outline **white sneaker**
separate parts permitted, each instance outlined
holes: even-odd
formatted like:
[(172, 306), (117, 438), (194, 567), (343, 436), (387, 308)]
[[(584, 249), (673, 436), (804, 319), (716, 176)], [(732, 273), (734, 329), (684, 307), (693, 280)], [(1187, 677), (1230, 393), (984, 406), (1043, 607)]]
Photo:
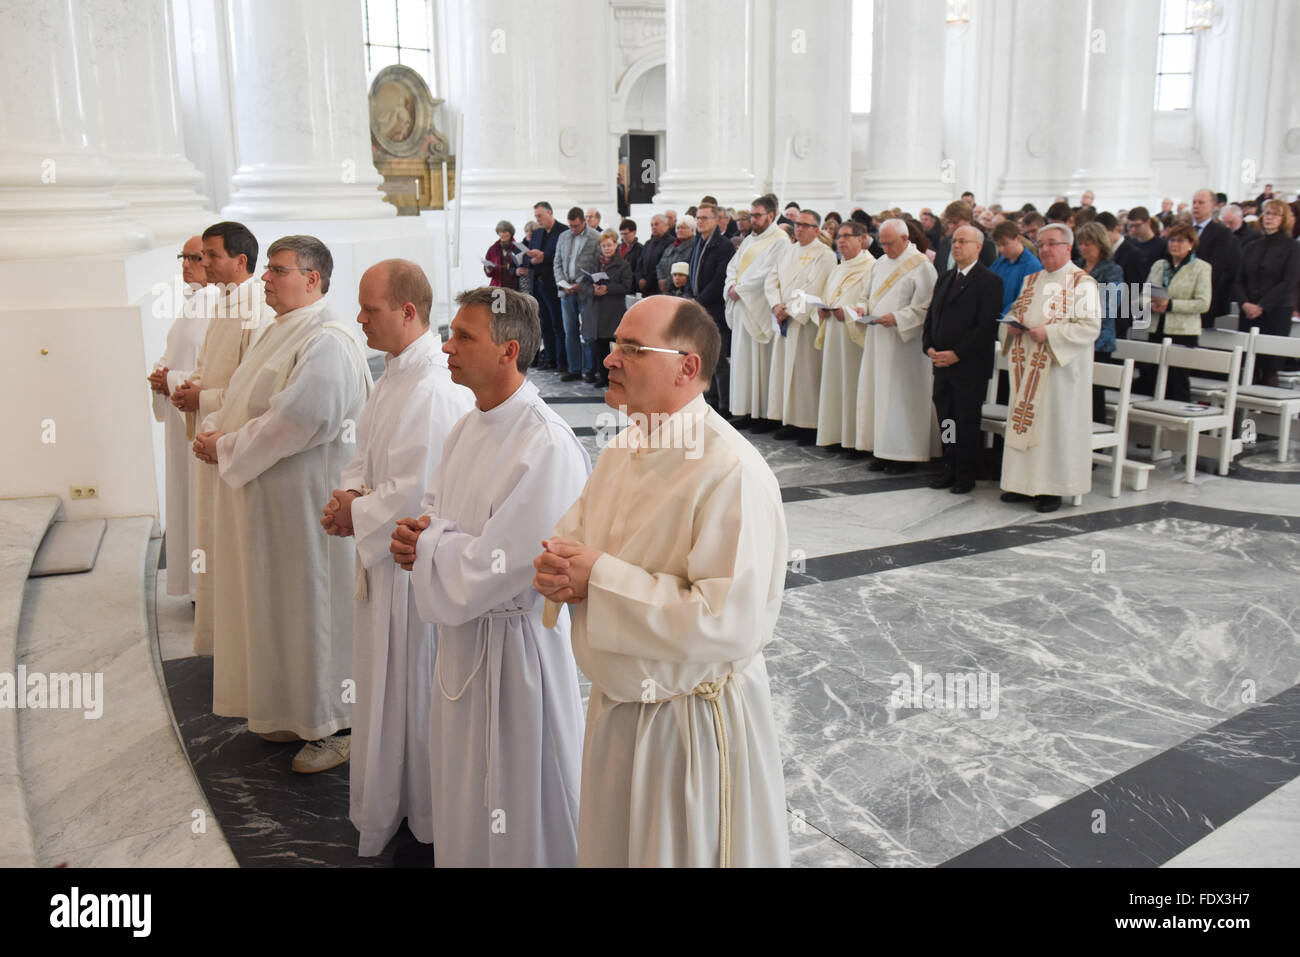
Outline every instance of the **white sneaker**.
[(350, 754), (350, 735), (333, 735), (319, 740), (307, 742), (295, 757), (292, 763), (292, 770), (298, 773), (307, 774), (327, 771), (348, 761)]

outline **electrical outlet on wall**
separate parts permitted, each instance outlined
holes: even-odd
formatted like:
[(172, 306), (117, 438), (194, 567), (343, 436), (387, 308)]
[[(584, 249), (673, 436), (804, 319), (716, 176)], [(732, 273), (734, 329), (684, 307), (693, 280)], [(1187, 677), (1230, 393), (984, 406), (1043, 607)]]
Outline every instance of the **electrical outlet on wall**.
[(70, 489), (71, 498), (76, 499), (88, 499), (97, 498), (97, 486), (90, 485), (84, 486), (71, 486)]

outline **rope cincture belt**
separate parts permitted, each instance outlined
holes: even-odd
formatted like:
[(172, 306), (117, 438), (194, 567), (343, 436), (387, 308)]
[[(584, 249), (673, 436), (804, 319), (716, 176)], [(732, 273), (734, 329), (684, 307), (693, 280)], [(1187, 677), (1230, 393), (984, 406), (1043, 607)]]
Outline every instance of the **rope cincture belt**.
[[(719, 754), (719, 867), (731, 868), (731, 835), (730, 812), (731, 808), (729, 747), (721, 701), (721, 697), (727, 683), (734, 676), (732, 671), (717, 680), (701, 682), (689, 694), (701, 697), (710, 703)], [(688, 697), (687, 693), (660, 700), (671, 700)]]
[[(355, 599), (361, 603), (368, 603), (369, 599), (368, 576), (368, 571), (358, 556), (356, 563), (356, 578), (354, 594)], [(369, 494), (374, 491), (363, 481), (361, 485), (361, 497)]]
[[(490, 620), (521, 618), (529, 614), (529, 609), (495, 609), (489, 611), (479, 618), (477, 641), (481, 643), (479, 653), (473, 669), (458, 692), (453, 696), (448, 693), (443, 683), (440, 667), (441, 640), (435, 653), (434, 672), (437, 687), (446, 701), (455, 702), (461, 699), (482, 667), (486, 659), (490, 637)], [(484, 805), (490, 809), (491, 779), (492, 764), (491, 757), (492, 701), (492, 683), (490, 675), (485, 675), (485, 764)]]

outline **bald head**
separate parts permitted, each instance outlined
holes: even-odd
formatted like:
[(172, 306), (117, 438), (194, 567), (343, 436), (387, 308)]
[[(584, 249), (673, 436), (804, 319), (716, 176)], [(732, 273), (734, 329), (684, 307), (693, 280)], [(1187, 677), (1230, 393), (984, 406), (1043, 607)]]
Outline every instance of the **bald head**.
[(1215, 199), (1214, 193), (1208, 189), (1201, 189), (1194, 192), (1192, 203), (1192, 214), (1195, 222), (1200, 223), (1207, 221), (1212, 217), (1214, 209)]
[(195, 235), (186, 240), (181, 251), (182, 272), (184, 283), (202, 286), (207, 284), (207, 272), (203, 265), (201, 236)]
[(695, 301), (659, 295), (640, 300), (625, 313), (614, 336), (619, 345), (652, 347), (661, 351), (627, 354), (615, 348), (605, 362), (611, 382), (605, 401), (615, 408), (624, 407), (632, 414), (674, 413), (709, 386), (721, 349), (721, 337), (709, 313)]
[(396, 356), (428, 330), (432, 300), (431, 286), (422, 268), (414, 262), (403, 259), (388, 259), (373, 265), (362, 275), (358, 290), (359, 310), (358, 321), (367, 337), (368, 346)]

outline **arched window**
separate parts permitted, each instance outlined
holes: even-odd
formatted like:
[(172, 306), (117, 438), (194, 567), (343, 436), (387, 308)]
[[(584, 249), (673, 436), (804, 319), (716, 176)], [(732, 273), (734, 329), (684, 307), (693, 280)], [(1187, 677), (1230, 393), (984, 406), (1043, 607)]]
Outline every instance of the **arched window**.
[(1158, 42), (1157, 73), (1155, 91), (1155, 109), (1159, 111), (1185, 110), (1191, 107), (1193, 72), (1195, 58), (1196, 38), (1188, 23), (1188, 0), (1162, 0), (1160, 31)]
[(871, 82), (874, 0), (853, 0), (851, 22), (850, 109), (851, 113), (869, 113), (871, 109)]

